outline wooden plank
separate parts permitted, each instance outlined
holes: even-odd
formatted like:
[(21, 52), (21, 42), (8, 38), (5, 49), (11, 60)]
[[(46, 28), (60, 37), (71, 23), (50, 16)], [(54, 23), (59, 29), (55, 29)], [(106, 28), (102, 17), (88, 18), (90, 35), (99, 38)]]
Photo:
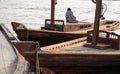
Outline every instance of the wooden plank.
[(86, 37), (82, 37), (84, 38), (80, 38), (68, 41), (56, 44), (43, 47), (41, 47), (41, 50), (50, 50), (51, 51), (52, 50), (61, 49), (61, 48), (70, 46), (84, 41), (86, 40)]

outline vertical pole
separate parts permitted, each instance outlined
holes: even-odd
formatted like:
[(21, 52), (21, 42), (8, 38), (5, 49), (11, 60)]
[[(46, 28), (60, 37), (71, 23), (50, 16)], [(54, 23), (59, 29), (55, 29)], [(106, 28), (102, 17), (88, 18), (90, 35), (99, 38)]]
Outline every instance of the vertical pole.
[(101, 10), (102, 0), (96, 0), (96, 10), (95, 14), (94, 27), (92, 41), (92, 45), (95, 46), (97, 44), (97, 40), (99, 33), (100, 18)]
[(51, 26), (54, 30), (54, 26), (55, 22), (54, 24), (55, 14), (55, 0), (51, 0)]

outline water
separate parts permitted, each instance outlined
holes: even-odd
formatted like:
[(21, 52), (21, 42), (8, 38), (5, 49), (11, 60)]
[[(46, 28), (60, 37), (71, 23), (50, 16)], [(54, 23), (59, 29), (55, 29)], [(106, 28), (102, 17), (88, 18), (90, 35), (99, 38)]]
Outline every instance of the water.
[[(32, 28), (41, 28), (39, 27), (44, 26), (44, 23), (45, 19), (49, 19), (50, 17), (50, 9), (51, 5), (50, 5), (51, 0), (0, 0), (0, 23), (2, 23), (6, 25), (10, 30), (11, 32), (12, 30), (11, 23), (12, 21), (17, 22), (19, 22), (25, 24), (27, 27)], [(91, 0), (58, 0), (58, 4), (56, 6), (55, 17), (56, 19), (60, 19), (65, 20), (65, 13), (67, 8), (70, 7), (74, 13), (74, 14), (77, 18), (77, 19), (81, 21), (81, 20), (88, 19), (94, 19), (95, 4), (92, 3)], [(107, 4), (108, 8), (107, 7), (107, 12), (105, 14), (106, 19), (120, 19), (120, 12), (119, 8), (120, 10), (119, 4), (120, 6), (120, 1), (103, 1), (103, 3)]]

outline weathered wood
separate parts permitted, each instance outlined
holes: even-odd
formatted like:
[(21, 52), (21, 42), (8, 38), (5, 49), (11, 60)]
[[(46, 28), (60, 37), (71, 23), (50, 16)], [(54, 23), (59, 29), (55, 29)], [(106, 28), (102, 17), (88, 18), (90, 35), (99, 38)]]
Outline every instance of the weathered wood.
[(117, 21), (111, 24), (106, 26), (107, 31), (114, 30), (118, 29), (120, 25), (120, 22)]
[[(92, 66), (98, 67), (102, 67), (100, 66), (104, 67), (113, 66), (113, 65), (115, 66), (120, 64), (119, 61), (120, 63), (119, 57), (120, 59), (120, 52), (118, 51), (114, 51), (110, 49), (108, 50), (103, 51), (92, 49), (82, 47), (81, 42), (79, 45), (79, 40), (81, 39), (77, 40), (77, 39), (72, 41), (71, 40), (70, 45), (73, 43), (76, 43), (78, 40), (78, 44), (75, 45), (71, 47), (59, 49), (62, 47), (62, 44), (64, 48), (64, 45), (69, 46), (69, 41), (64, 44), (65, 43), (61, 44), (63, 43), (56, 45), (58, 44), (51, 46), (53, 45), (46, 47), (42, 47), (41, 50), (38, 51), (39, 59), (40, 68), (45, 67), (52, 67), (50, 66), (59, 67), (81, 67), (85, 66), (94, 67)], [(32, 45), (32, 42), (31, 45), (28, 41), (28, 43), (24, 42), (19, 42), (21, 43), (15, 43), (15, 47), (16, 45), (17, 49), (20, 49), (17, 51), (21, 51), (21, 53), (25, 58), (25, 59), (29, 61), (31, 65), (35, 66), (35, 50), (32, 46), (32, 50), (29, 50)], [(60, 48), (58, 47), (61, 46)], [(51, 32), (50, 30), (49, 32)], [(28, 45), (25, 45), (26, 44)]]
[[(23, 40), (34, 41), (38, 41), (41, 47), (46, 46), (53, 44), (55, 44), (71, 40), (83, 37), (85, 37), (87, 33), (87, 31), (94, 29), (90, 27), (92, 26), (88, 27), (84, 27), (87, 26), (89, 26), (89, 23), (82, 23), (78, 25), (67, 25), (70, 26), (72, 29), (72, 27), (75, 28), (72, 26), (75, 26), (79, 28), (79, 30), (77, 29), (75, 29), (79, 31), (72, 31), (72, 30), (68, 32), (54, 31), (46, 30), (28, 29), (27, 30), (23, 27), (25, 26), (20, 23), (12, 22), (12, 24), (13, 28), (17, 35), (20, 40), (25, 41)], [(106, 29), (104, 28), (105, 26), (102, 24), (105, 24), (105, 21), (102, 21), (101, 23), (101, 28), (100, 26), (101, 29)], [(64, 22), (60, 20), (58, 20), (62, 22), (63, 25)], [(68, 26), (66, 25), (63, 27), (65, 28)], [(49, 21), (51, 20), (45, 19)], [(82, 26), (82, 28), (79, 27)], [(104, 27), (103, 26), (102, 28), (103, 25)]]
[(43, 47), (41, 47), (41, 50), (49, 50), (47, 51), (51, 50), (54, 50), (59, 49), (73, 45), (77, 44), (86, 40), (86, 37), (82, 37), (84, 38), (80, 38), (68, 41), (60, 43), (47, 46)]
[[(89, 29), (93, 28), (94, 25), (93, 21), (89, 21), (76, 23), (65, 23), (64, 20), (54, 20), (55, 24), (54, 26), (55, 26), (56, 31), (69, 32), (73, 31), (77, 31), (82, 30)], [(45, 27), (41, 27), (44, 29), (46, 29), (46, 30), (51, 28), (51, 27), (50, 23), (51, 25), (51, 20), (49, 19), (45, 19)], [(106, 23), (106, 21), (105, 20), (101, 20), (100, 23), (100, 25), (105, 25)], [(56, 28), (57, 25), (61, 26), (63, 28), (61, 30), (57, 30), (57, 26)]]
[(95, 18), (94, 24), (93, 35), (92, 42), (92, 46), (95, 46), (97, 43), (98, 38), (97, 40), (98, 37), (98, 33), (100, 25), (101, 12), (102, 0), (98, 0), (96, 1), (96, 5)]
[[(103, 49), (102, 48), (105, 49), (106, 47), (113, 48), (113, 49), (120, 49), (120, 47), (119, 47), (120, 45), (119, 44), (120, 44), (120, 40), (119, 39), (120, 39), (120, 35), (116, 34), (112, 32), (102, 31), (100, 30), (98, 33), (100, 35), (98, 36), (98, 44), (95, 46), (95, 48)], [(93, 31), (89, 31), (87, 36), (87, 44), (85, 44), (85, 46), (88, 46), (88, 47), (91, 46), (92, 47), (91, 44), (88, 44), (92, 42), (92, 37), (93, 37), (93, 34), (92, 33), (93, 33)], [(103, 48), (103, 46), (98, 45), (101, 44), (104, 45), (104, 48)], [(108, 46), (108, 45), (110, 45)], [(107, 46), (106, 45), (107, 45)], [(93, 46), (94, 47), (94, 46)]]
[[(120, 63), (120, 51), (118, 50), (119, 51), (115, 51), (108, 49), (110, 50), (98, 50), (82, 47), (82, 46), (81, 42), (80, 44), (72, 46), (68, 48), (64, 48), (55, 50), (39, 50), (38, 53), (39, 57), (39, 61), (40, 67), (49, 67), (53, 66), (60, 67), (77, 66), (75, 67), (80, 66), (108, 66), (119, 65)], [(24, 43), (25, 44), (24, 42), (20, 43), (15, 43), (15, 45), (17, 48), (21, 48), (22, 52), (23, 55), (26, 59), (27, 60), (31, 63), (31, 65), (35, 66), (35, 53), (34, 49), (33, 51), (26, 50), (22, 50), (23, 49), (25, 48), (24, 45), (25, 47)], [(29, 50), (30, 45), (28, 48)], [(24, 47), (22, 48), (20, 47)]]

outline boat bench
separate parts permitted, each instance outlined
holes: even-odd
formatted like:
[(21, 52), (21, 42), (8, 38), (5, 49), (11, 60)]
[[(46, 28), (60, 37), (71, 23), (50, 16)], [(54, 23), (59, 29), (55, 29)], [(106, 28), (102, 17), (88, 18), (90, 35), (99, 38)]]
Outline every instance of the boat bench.
[[(63, 31), (64, 24), (64, 20), (54, 20), (55, 22), (55, 26), (54, 24), (55, 30), (59, 31)], [(54, 30), (51, 24), (51, 20), (49, 19), (45, 19), (45, 27), (42, 27), (42, 29), (45, 28), (43, 29), (50, 30)]]
[[(120, 49), (120, 35), (116, 34), (112, 32), (109, 32), (100, 30), (98, 35), (97, 44), (96, 46), (99, 44), (100, 47), (104, 47), (102, 46), (106, 47), (110, 47), (114, 49)], [(89, 43), (92, 43), (93, 31), (88, 31), (87, 36), (87, 45), (89, 45)]]

